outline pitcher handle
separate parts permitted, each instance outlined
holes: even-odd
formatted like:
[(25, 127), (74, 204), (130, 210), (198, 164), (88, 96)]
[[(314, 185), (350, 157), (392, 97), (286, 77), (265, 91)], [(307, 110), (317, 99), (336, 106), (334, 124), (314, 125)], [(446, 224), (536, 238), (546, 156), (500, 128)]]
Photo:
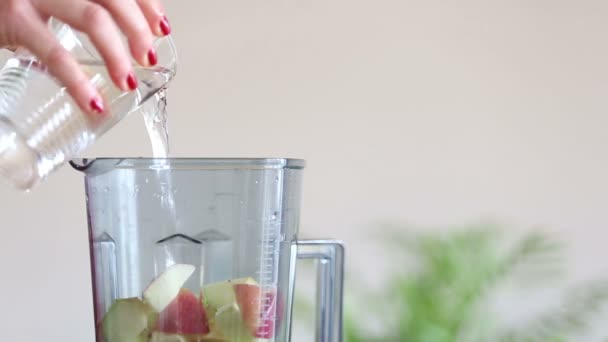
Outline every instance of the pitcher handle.
[(298, 248), (298, 259), (307, 259), (317, 260), (318, 264), (316, 304), (317, 308), (315, 342), (343, 342), (343, 291), (344, 269), (344, 247), (342, 241), (332, 240), (300, 240), (297, 242)]

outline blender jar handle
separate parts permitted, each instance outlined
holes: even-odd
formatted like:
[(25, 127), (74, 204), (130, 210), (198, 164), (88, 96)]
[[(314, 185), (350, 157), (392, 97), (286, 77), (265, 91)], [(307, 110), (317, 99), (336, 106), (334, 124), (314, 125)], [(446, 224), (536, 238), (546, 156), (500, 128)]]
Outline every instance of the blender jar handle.
[(298, 259), (307, 259), (318, 260), (316, 305), (317, 307), (315, 342), (342, 342), (343, 338), (343, 324), (342, 320), (343, 300), (344, 260), (344, 247), (342, 241), (332, 240), (300, 240), (297, 242), (298, 248)]

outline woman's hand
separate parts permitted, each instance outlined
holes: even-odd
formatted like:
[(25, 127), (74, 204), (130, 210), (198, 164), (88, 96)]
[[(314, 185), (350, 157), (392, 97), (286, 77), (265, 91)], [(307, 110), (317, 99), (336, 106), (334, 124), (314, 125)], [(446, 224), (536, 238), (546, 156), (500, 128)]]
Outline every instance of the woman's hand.
[(155, 65), (157, 57), (152, 45), (155, 36), (169, 35), (171, 29), (159, 0), (0, 0), (0, 47), (10, 47), (21, 46), (33, 53), (64, 86), (82, 109), (90, 113), (100, 113), (104, 111), (102, 98), (72, 55), (64, 49), (47, 26), (48, 18), (53, 17), (88, 35), (105, 62), (113, 82), (121, 89), (126, 91), (136, 89), (137, 82), (127, 50), (121, 40), (120, 29), (128, 39), (130, 53), (137, 62), (144, 66)]

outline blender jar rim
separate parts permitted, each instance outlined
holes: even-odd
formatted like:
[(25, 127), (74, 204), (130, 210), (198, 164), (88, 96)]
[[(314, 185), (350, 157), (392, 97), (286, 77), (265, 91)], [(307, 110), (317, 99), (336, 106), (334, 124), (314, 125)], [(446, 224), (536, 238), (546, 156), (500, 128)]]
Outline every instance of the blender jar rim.
[(120, 158), (105, 157), (93, 159), (85, 158), (74, 159), (70, 161), (70, 165), (75, 169), (87, 173), (100, 173), (118, 169), (124, 169), (143, 170), (147, 169), (154, 170), (160, 169), (183, 170), (203, 170), (240, 169), (244, 170), (267, 169), (303, 169), (306, 163), (304, 159), (284, 158), (203, 158), (189, 157), (167, 158), (149, 158), (145, 157), (135, 158)]

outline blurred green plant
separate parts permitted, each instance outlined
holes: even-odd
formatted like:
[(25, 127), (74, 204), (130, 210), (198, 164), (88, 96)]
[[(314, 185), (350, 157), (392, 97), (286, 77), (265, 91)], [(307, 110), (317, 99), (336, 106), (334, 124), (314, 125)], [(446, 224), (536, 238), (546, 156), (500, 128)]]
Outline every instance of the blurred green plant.
[[(392, 229), (383, 234), (381, 241), (390, 251), (388, 260), (394, 267), (385, 287), (375, 291), (353, 289), (351, 285), (361, 283), (350, 274), (346, 284), (349, 297), (345, 304), (344, 324), (345, 342), (403, 342), (470, 342), (485, 341), (512, 342), (579, 341), (575, 338), (592, 328), (593, 319), (601, 313), (602, 306), (608, 299), (608, 284), (602, 281), (585, 284), (559, 294), (558, 305), (527, 318), (525, 324), (508, 324), (501, 321), (501, 315), (491, 310), (488, 304), (494, 295), (506, 284), (530, 287), (554, 284), (562, 278), (565, 261), (562, 243), (547, 233), (534, 231), (510, 240), (499, 227), (481, 225), (444, 233), (407, 234), (403, 229)], [(370, 317), (380, 321), (382, 327), (373, 331), (369, 327)]]

